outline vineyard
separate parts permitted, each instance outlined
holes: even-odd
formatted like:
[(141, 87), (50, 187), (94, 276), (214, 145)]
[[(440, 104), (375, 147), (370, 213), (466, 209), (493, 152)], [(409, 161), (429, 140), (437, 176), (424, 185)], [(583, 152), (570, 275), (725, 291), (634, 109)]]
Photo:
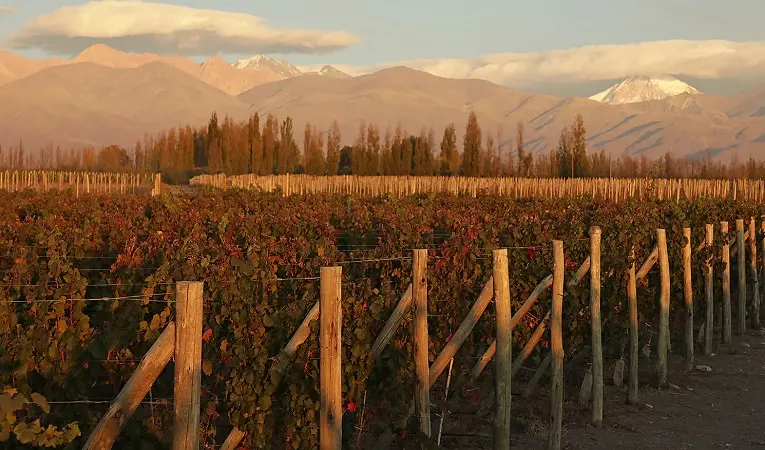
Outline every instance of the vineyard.
[[(176, 282), (204, 281), (201, 362), (201, 448), (318, 448), (322, 408), (320, 328), (316, 306), (322, 296), (322, 268), (337, 266), (340, 330), (342, 440), (345, 448), (371, 448), (374, 442), (394, 438), (398, 448), (441, 440), (438, 421), (459, 421), (444, 411), (457, 404), (491, 405), (496, 393), (480, 380), (492, 378), (494, 352), (507, 342), (508, 311), (501, 309), (495, 280), (497, 249), (507, 249), (507, 292), (512, 320), (512, 369), (498, 362), (495, 370), (512, 371), (514, 391), (538, 383), (538, 404), (550, 405), (549, 385), (562, 394), (545, 368), (556, 367), (555, 328), (560, 326), (567, 402), (585, 380), (594, 378), (594, 412), (602, 398), (602, 367), (634, 362), (638, 348), (655, 348), (660, 362), (665, 348), (678, 353), (704, 328), (705, 339), (727, 339), (744, 324), (759, 325), (759, 290), (741, 289), (763, 263), (754, 243), (763, 242), (762, 183), (670, 184), (662, 195), (626, 195), (638, 185), (623, 184), (618, 199), (586, 184), (574, 195), (525, 197), (497, 192), (463, 196), (432, 192), (397, 197), (347, 195), (316, 188), (313, 195), (284, 195), (284, 190), (204, 190), (190, 195), (90, 195), (77, 198), (68, 190), (0, 192), (0, 383), (4, 388), (0, 440), (15, 448), (46, 444), (81, 448), (152, 346), (177, 322)], [(114, 448), (169, 448), (173, 437), (173, 369), (165, 367), (120, 434)], [(662, 367), (640, 383), (666, 383), (666, 359)], [(602, 329), (602, 356), (595, 358), (594, 317)], [(556, 318), (553, 292), (560, 283), (563, 316)], [(432, 421), (422, 419), (423, 392), (429, 392)], [(444, 435), (442, 445), (460, 448), (459, 436)], [(593, 251), (593, 226), (600, 230), (597, 264)], [(555, 241), (562, 242), (563, 265), (555, 264)], [(592, 313), (593, 288), (599, 293), (600, 312)], [(690, 321), (685, 302), (692, 295), (695, 322)], [(629, 298), (636, 300), (637, 317), (630, 321)], [(628, 393), (636, 395), (637, 379), (632, 376)], [(600, 274), (598, 284), (590, 281), (589, 270)], [(713, 293), (715, 311), (710, 311), (708, 293)], [(552, 277), (554, 267), (560, 268), (563, 279)], [(713, 239), (707, 238), (707, 224), (713, 224)], [(714, 315), (714, 328), (703, 320)], [(683, 234), (690, 227), (690, 243)]]
[(260, 176), (252, 174), (228, 176), (224, 174), (211, 175), (198, 175), (190, 180), (190, 184), (214, 187), (220, 189), (249, 189), (267, 192), (280, 192), (284, 195), (327, 194), (376, 196), (384, 195), (405, 196), (409, 195), (446, 193), (456, 195), (496, 195), (516, 198), (539, 197), (551, 198), (570, 197), (587, 197), (612, 200), (618, 202), (628, 198), (689, 200), (700, 198), (763, 200), (765, 196), (765, 184), (762, 180), (734, 179), (701, 180), (697, 179), (660, 179), (650, 178), (628, 179), (602, 178), (498, 178), (411, 176), (335, 176), (279, 175)]

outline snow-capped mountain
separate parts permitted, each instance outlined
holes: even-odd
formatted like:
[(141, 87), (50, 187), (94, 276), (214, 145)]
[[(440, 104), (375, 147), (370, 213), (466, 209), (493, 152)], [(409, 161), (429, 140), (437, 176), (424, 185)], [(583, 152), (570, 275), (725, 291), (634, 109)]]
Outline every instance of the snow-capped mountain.
[(298, 76), (303, 74), (303, 72), (295, 66), (287, 61), (279, 60), (263, 55), (257, 55), (247, 59), (240, 60), (233, 64), (234, 67), (238, 69), (251, 69), (255, 68), (268, 69), (286, 78)]
[(652, 76), (638, 75), (636, 76), (631, 76), (621, 82), (616, 84), (604, 91), (589, 97), (591, 99), (603, 103), (615, 105), (616, 104), (622, 104), (637, 103), (656, 100), (663, 100), (670, 97), (681, 94), (686, 93), (693, 95), (701, 93), (698, 90), (684, 82), (672, 76)]
[(352, 78), (352, 76), (330, 65), (324, 65), (317, 73), (322, 76), (324, 76), (336, 79), (347, 79)]

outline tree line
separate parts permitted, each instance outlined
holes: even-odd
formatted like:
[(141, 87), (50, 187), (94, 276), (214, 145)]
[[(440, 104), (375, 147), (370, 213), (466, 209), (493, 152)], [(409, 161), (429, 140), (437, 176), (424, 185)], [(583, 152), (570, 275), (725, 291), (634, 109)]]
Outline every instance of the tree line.
[(588, 153), (586, 128), (581, 115), (577, 115), (570, 125), (562, 129), (557, 145), (550, 151), (533, 153), (527, 149), (523, 121), (516, 124), (513, 138), (505, 140), (500, 132), (493, 133), (483, 130), (475, 113), (469, 112), (462, 140), (459, 144), (457, 129), (453, 123), (446, 126), (439, 141), (433, 128), (424, 128), (415, 136), (399, 124), (382, 132), (376, 124), (364, 122), (360, 124), (352, 145), (341, 145), (343, 138), (339, 124), (335, 119), (326, 131), (306, 123), (300, 140), (290, 116), (281, 120), (273, 113), (264, 117), (254, 114), (246, 121), (238, 122), (227, 116), (221, 119), (214, 112), (206, 125), (176, 127), (154, 135), (147, 134), (130, 149), (114, 145), (96, 148), (62, 150), (51, 145), (42, 149), (34, 156), (26, 152), (22, 143), (0, 150), (0, 169), (39, 168), (77, 170), (160, 172), (170, 182), (182, 182), (199, 173), (225, 173), (231, 175), (254, 173), (259, 175), (301, 173), (316, 175), (386, 175), (495, 177), (502, 176), (543, 177), (667, 177), (692, 178), (765, 177), (765, 163), (751, 158), (742, 164), (735, 159), (729, 164), (712, 161), (711, 157), (691, 160), (673, 158), (669, 153), (653, 161), (644, 156), (612, 158), (603, 151)]

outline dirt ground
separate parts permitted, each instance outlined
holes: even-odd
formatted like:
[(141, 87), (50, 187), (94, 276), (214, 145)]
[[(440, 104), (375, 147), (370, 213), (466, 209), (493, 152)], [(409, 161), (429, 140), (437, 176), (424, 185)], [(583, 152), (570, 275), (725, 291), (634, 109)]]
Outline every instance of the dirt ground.
[[(641, 385), (639, 406), (626, 405), (626, 390), (614, 387), (610, 381), (612, 374), (607, 364), (604, 376), (606, 380), (603, 428), (590, 426), (590, 410), (576, 405), (578, 386), (566, 385), (565, 398), (562, 449), (614, 449), (765, 449), (765, 341), (764, 333), (751, 331), (744, 336), (733, 336), (733, 344), (718, 346), (713, 356), (697, 355), (695, 365), (711, 366), (712, 372), (695, 370), (690, 374), (684, 373), (682, 356), (675, 354), (672, 359), (668, 388), (659, 390), (649, 385)], [(445, 417), (442, 447), (467, 450), (491, 448), (491, 407), (471, 412), (455, 411)], [(514, 395), (513, 414), (517, 419), (512, 448), (517, 449), (546, 449), (548, 393), (539, 388), (534, 398), (525, 401)], [(641, 380), (650, 378), (654, 362), (641, 358)], [(439, 424), (437, 418), (433, 424), (436, 433)]]

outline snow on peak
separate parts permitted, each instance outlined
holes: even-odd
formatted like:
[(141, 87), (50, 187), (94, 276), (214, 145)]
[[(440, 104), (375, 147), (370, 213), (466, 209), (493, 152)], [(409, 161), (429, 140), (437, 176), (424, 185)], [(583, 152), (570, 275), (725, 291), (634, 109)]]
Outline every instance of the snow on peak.
[(614, 85), (608, 89), (588, 98), (602, 103), (611, 104), (622, 104), (637, 103), (656, 100), (663, 100), (670, 97), (684, 93), (695, 94), (701, 94), (698, 90), (682, 81), (672, 76), (665, 75), (661, 76), (655, 76), (638, 75), (628, 77), (623, 81)]
[(318, 72), (319, 75), (337, 79), (344, 79), (353, 78), (348, 74), (330, 65), (324, 65)]
[(286, 61), (274, 59), (265, 55), (258, 55), (245, 59), (235, 62), (233, 66), (238, 69), (268, 69), (287, 78), (289, 78), (302, 75), (302, 71), (292, 64)]

